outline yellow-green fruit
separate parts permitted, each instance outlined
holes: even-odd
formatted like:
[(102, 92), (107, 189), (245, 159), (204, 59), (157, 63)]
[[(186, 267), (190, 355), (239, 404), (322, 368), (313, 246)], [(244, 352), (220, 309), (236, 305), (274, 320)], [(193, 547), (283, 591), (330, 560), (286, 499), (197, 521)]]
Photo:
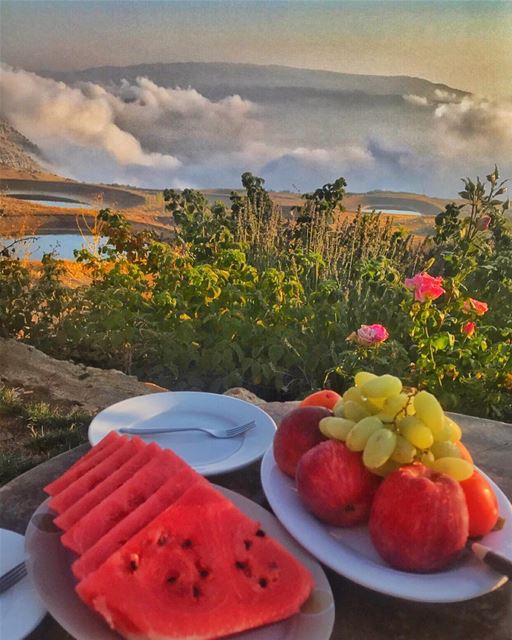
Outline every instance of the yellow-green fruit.
[(344, 402), (343, 409), (343, 413), (344, 417), (355, 422), (360, 422), (358, 421), (370, 415), (370, 412), (366, 408), (361, 406), (360, 404), (350, 400)]
[(377, 377), (375, 374), (369, 372), (361, 371), (363, 372), (358, 372), (355, 376), (354, 381), (356, 386), (359, 387), (363, 386), (368, 381)]
[(456, 480), (461, 481), (468, 479), (473, 474), (474, 468), (472, 464), (465, 460), (459, 458), (447, 457), (436, 459), (430, 467), (435, 471), (446, 474), (452, 477)]
[(449, 441), (443, 441), (441, 442), (434, 442), (431, 447), (431, 451), (435, 458), (437, 459), (445, 457), (458, 458), (462, 458), (462, 454), (460, 450), (453, 442)]
[(333, 412), (336, 417), (344, 417), (344, 403), (343, 399), (339, 399), (341, 400), (338, 400), (333, 409)]
[(433, 444), (433, 435), (431, 430), (415, 416), (408, 416), (399, 423), (399, 428), (400, 432), (411, 444), (419, 449), (427, 449)]
[(442, 407), (434, 395), (426, 391), (421, 391), (415, 395), (413, 399), (416, 416), (435, 434), (443, 429), (445, 416)]
[(390, 397), (386, 399), (382, 408), (378, 415), (379, 418), (385, 422), (392, 422), (398, 414), (405, 415), (404, 411), (409, 399), (407, 393), (401, 393)]
[(365, 383), (362, 387), (362, 394), (368, 398), (387, 398), (391, 396), (399, 394), (402, 390), (402, 383), (399, 378), (388, 374), (384, 374)]
[(381, 477), (385, 477), (400, 467), (400, 464), (396, 462), (389, 458), (384, 464), (377, 468), (369, 468), (369, 471)]
[(383, 423), (377, 418), (373, 416), (362, 418), (350, 431), (346, 439), (346, 443), (348, 448), (353, 451), (363, 451), (368, 440), (372, 433), (377, 430), (383, 428)]
[(367, 468), (377, 468), (383, 465), (389, 459), (395, 448), (397, 436), (394, 432), (388, 429), (382, 428), (373, 432), (368, 439), (363, 452), (363, 462)]
[(366, 398), (365, 405), (372, 414), (376, 414), (382, 411), (386, 398)]
[(395, 448), (391, 456), (391, 459), (401, 464), (407, 464), (412, 462), (417, 451), (415, 447), (405, 438), (401, 435), (397, 433), (396, 443)]
[(343, 401), (353, 401), (364, 406), (365, 402), (360, 389), (356, 387), (351, 387), (342, 395)]
[(462, 437), (462, 432), (460, 427), (457, 423), (447, 416), (445, 414), (444, 425), (447, 430), (448, 430), (449, 434), (448, 439), (453, 442), (460, 441)]
[(431, 468), (435, 460), (434, 456), (431, 451), (427, 451), (422, 454), (420, 459), (423, 464), (428, 467)]
[(325, 417), (320, 420), (319, 424), (319, 428), (323, 435), (329, 438), (333, 438), (338, 440), (345, 441), (349, 432), (355, 424), (354, 422), (343, 418), (335, 417)]

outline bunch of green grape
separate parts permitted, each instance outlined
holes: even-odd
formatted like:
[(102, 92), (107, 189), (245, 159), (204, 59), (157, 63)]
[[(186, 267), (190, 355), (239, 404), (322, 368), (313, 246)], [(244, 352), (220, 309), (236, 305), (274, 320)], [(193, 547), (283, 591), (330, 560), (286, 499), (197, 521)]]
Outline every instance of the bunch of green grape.
[(402, 465), (419, 461), (435, 471), (447, 474), (460, 481), (470, 477), (474, 470), (473, 465), (462, 457), (462, 452), (456, 444), (461, 438), (461, 428), (445, 414), (440, 404), (434, 396), (426, 391), (404, 390), (400, 379), (387, 374), (380, 376), (367, 372), (361, 372), (355, 375), (355, 385), (347, 390), (334, 408), (334, 417), (323, 418), (320, 422), (320, 429), (326, 437), (343, 441), (350, 450), (362, 453), (363, 461), (366, 467), (376, 474), (384, 476)]

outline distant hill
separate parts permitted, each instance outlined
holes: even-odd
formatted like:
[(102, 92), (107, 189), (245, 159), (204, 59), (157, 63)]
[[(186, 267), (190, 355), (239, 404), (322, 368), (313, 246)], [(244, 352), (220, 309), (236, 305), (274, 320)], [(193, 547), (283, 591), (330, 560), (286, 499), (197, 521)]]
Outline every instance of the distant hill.
[(465, 92), (419, 78), (404, 76), (385, 76), (350, 74), (327, 71), (296, 68), (276, 65), (264, 65), (221, 63), (180, 62), (174, 63), (143, 64), (123, 67), (107, 66), (67, 72), (39, 72), (43, 75), (69, 83), (80, 80), (93, 82), (103, 85), (118, 83), (123, 79), (133, 82), (139, 76), (144, 76), (165, 87), (193, 87), (210, 99), (218, 99), (235, 92), (245, 98), (263, 102), (267, 99), (274, 101), (279, 97), (291, 98), (299, 91), (301, 96), (322, 94), (324, 98), (330, 95), (347, 97), (350, 93), (360, 97), (364, 94), (384, 99), (409, 93), (433, 98), (436, 89), (462, 96)]
[(0, 166), (21, 171), (36, 172), (43, 172), (44, 170), (37, 160), (37, 158), (42, 159), (42, 153), (38, 147), (5, 121), (0, 120)]

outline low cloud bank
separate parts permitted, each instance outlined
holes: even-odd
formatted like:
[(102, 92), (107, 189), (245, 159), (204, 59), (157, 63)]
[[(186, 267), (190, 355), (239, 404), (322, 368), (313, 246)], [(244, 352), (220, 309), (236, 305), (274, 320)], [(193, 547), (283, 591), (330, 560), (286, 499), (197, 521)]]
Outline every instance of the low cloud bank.
[[(512, 171), (510, 152), (512, 145), (512, 101), (498, 101), (476, 96), (463, 96), (437, 89), (429, 96), (403, 95), (403, 105), (381, 113), (369, 108), (350, 111), (350, 107), (340, 103), (338, 112), (332, 113), (332, 104), (296, 100), (281, 110), (232, 95), (214, 102), (191, 87), (163, 87), (146, 77), (107, 86), (86, 82), (71, 85), (0, 64), (0, 115), (38, 145), (58, 172), (86, 181), (128, 183), (148, 187), (235, 187), (243, 171), (249, 170), (264, 176), (270, 188), (306, 191), (342, 175), (348, 179), (350, 188), (355, 191), (383, 188), (420, 191), (441, 195), (455, 195), (460, 176), (487, 171), (496, 161), (506, 171)], [(321, 118), (321, 131), (333, 131), (320, 142), (310, 121)], [(293, 115), (302, 127), (285, 126)]]

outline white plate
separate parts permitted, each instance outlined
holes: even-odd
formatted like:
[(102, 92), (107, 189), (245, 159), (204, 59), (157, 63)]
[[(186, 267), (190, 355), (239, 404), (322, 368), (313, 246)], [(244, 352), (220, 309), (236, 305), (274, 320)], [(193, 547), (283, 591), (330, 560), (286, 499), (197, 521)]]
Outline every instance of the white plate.
[[(28, 576), (0, 595), (0, 638), (7, 640), (20, 640), (30, 633), (42, 620), (46, 614), (46, 610)], [(0, 529), (0, 575), (4, 574), (25, 559), (25, 545), (24, 536), (5, 529)]]
[[(74, 556), (64, 548), (60, 541), (60, 532), (53, 525), (53, 514), (47, 507), (48, 499), (33, 514), (26, 533), (26, 548), (28, 572), (47, 609), (59, 624), (77, 640), (119, 640), (120, 636), (108, 628), (106, 623), (80, 600), (74, 589), (76, 582), (70, 568)], [(232, 636), (238, 640), (327, 640), (330, 636), (334, 623), (335, 612), (332, 591), (325, 575), (319, 564), (293, 540), (273, 515), (262, 507), (235, 492), (216, 486), (216, 488), (248, 516), (260, 522), (267, 532), (276, 539), (310, 570), (315, 581), (315, 590), (306, 604), (316, 609), (313, 613), (302, 612), (284, 621)]]
[[(429, 574), (415, 574), (392, 569), (377, 553), (371, 542), (367, 527), (338, 528), (323, 524), (305, 509), (300, 500), (293, 480), (281, 472), (275, 462), (271, 447), (265, 455), (262, 463), (261, 476), (264, 492), (275, 514), (290, 533), (320, 561), (338, 573), (368, 588), (408, 600), (437, 603), (462, 601), (482, 595), (503, 585), (508, 579), (493, 571), (470, 554), (464, 555), (450, 570)], [(502, 530), (491, 533), (484, 537), (482, 543), (512, 559), (512, 507), (503, 492), (486, 476), (481, 472), (491, 484), (498, 499), (500, 515), (505, 518), (505, 525)]]
[(226, 439), (217, 439), (203, 432), (189, 431), (141, 436), (146, 442), (155, 441), (163, 448), (171, 449), (190, 464), (199, 473), (206, 476), (233, 471), (243, 467), (261, 458), (273, 439), (276, 427), (272, 418), (258, 407), (242, 400), (218, 394), (197, 392), (164, 392), (135, 397), (117, 403), (100, 412), (92, 421), (89, 428), (89, 441), (93, 447), (109, 432), (124, 427), (152, 428), (170, 426), (181, 428), (200, 426), (217, 429), (224, 429), (244, 424), (252, 420), (256, 421), (256, 427), (237, 437)]

